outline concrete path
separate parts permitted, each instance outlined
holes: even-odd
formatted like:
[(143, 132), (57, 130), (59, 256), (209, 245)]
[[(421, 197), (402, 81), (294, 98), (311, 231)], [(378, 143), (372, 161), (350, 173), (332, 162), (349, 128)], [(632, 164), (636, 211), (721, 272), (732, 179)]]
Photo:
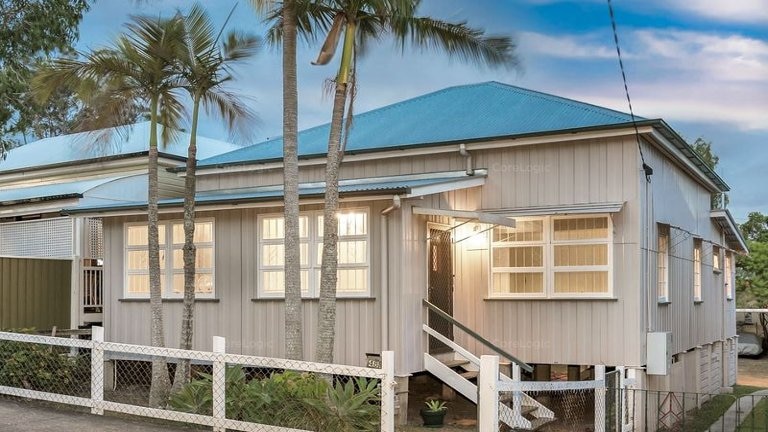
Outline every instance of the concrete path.
[(98, 416), (83, 412), (56, 408), (35, 402), (25, 402), (0, 398), (0, 431), (5, 432), (162, 432), (197, 432), (201, 429), (188, 429), (168, 426), (161, 424), (138, 420), (107, 416)]
[(709, 432), (735, 432), (739, 426), (738, 422), (744, 422), (748, 417), (754, 406), (761, 401), (761, 396), (768, 396), (768, 390), (760, 390), (749, 395), (743, 396), (735, 403), (728, 410), (721, 418), (710, 427)]

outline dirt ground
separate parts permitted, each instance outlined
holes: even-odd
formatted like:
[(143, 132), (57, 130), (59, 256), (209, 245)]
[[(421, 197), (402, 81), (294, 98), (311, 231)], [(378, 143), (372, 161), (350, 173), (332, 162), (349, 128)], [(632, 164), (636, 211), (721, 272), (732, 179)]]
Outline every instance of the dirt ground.
[(759, 387), (768, 388), (768, 355), (765, 355), (760, 358), (756, 359), (741, 357), (738, 360), (738, 376), (737, 380), (738, 384)]

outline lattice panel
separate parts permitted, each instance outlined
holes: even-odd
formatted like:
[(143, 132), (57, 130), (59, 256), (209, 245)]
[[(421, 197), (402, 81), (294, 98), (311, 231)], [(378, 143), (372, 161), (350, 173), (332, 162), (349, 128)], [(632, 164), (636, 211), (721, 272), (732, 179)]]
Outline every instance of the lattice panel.
[(94, 259), (104, 259), (103, 246), (103, 236), (102, 219), (86, 219), (86, 228), (88, 237), (87, 238), (85, 256)]
[(73, 255), (73, 220), (69, 218), (52, 218), (39, 220), (5, 223), (0, 225), (0, 255), (18, 257), (48, 258), (59, 257), (69, 257)]

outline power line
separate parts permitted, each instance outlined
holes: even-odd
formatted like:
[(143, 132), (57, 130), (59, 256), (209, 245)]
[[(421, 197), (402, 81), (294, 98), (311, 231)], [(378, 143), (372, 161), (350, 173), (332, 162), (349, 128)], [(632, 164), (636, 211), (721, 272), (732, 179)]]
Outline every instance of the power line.
[(611, 1), (612, 0), (607, 0), (616, 50), (622, 77), (626, 97), (635, 134), (637, 144), (641, 158), (643, 170), (646, 176), (646, 181), (650, 183), (653, 170), (646, 162), (643, 153), (639, 131), (631, 100), (630, 94), (628, 88), (628, 84), (620, 47), (615, 16)]

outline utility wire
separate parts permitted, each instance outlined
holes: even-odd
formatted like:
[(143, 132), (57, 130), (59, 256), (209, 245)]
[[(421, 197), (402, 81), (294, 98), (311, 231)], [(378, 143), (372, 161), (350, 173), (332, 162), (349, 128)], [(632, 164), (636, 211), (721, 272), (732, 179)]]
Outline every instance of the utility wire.
[(607, 0), (616, 50), (622, 77), (626, 97), (635, 134), (636, 140), (640, 155), (644, 172), (646, 176), (646, 181), (650, 183), (653, 172), (652, 168), (646, 163), (641, 144), (641, 140), (637, 123), (634, 113), (628, 86), (626, 74), (621, 53), (615, 16), (611, 1), (612, 0)]

